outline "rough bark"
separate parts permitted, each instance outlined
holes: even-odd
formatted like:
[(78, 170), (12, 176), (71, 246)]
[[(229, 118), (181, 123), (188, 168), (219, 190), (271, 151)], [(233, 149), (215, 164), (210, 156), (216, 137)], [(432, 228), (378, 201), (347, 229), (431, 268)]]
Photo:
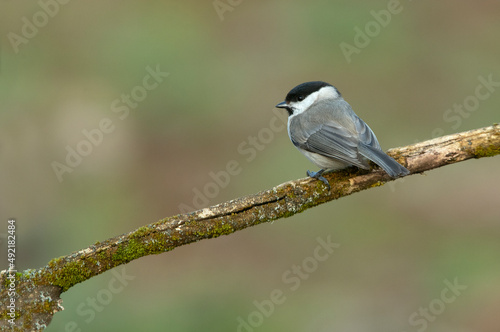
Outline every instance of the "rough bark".
[[(21, 331), (41, 330), (50, 323), (53, 314), (62, 309), (60, 295), (75, 285), (108, 270), (144, 256), (166, 252), (183, 245), (206, 239), (230, 234), (236, 231), (259, 224), (294, 215), (314, 206), (363, 190), (382, 185), (392, 179), (382, 170), (375, 166), (369, 171), (362, 171), (353, 167), (341, 171), (325, 174), (331, 185), (330, 192), (321, 181), (305, 178), (287, 182), (265, 191), (233, 200), (187, 214), (176, 215), (142, 227), (134, 231), (92, 245), (82, 250), (52, 260), (42, 268), (28, 270), (15, 274), (16, 292), (16, 310), (14, 324), (8, 323), (9, 285), (9, 272), (1, 271), (0, 306), (0, 330), (11, 329)], [(388, 153), (415, 174), (469, 159), (487, 157), (500, 154), (500, 125), (492, 126), (442, 137), (403, 147), (391, 149)]]

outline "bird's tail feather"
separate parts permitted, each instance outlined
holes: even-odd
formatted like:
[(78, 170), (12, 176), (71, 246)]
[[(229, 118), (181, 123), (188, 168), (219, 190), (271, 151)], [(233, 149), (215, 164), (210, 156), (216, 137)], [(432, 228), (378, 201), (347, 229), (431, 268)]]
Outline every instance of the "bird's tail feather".
[(359, 153), (365, 157), (369, 159), (382, 168), (387, 174), (393, 178), (407, 175), (411, 172), (397, 162), (392, 158), (386, 154), (381, 150), (372, 147), (363, 143), (359, 143), (358, 148)]

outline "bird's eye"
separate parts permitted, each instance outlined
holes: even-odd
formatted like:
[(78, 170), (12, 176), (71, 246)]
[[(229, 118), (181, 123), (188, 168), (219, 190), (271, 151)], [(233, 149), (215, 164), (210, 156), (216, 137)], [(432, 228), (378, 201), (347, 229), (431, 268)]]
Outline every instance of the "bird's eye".
[(298, 101), (303, 101), (305, 99), (304, 96), (298, 96), (297, 100), (298, 98)]

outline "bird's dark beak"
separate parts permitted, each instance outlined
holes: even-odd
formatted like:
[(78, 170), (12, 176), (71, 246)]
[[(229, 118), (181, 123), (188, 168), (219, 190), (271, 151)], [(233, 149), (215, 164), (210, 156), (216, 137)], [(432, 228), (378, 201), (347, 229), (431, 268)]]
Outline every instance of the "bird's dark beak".
[(286, 109), (289, 115), (292, 115), (293, 114), (293, 110), (285, 101), (280, 103), (275, 106), (277, 108), (281, 108)]
[(280, 103), (275, 106), (277, 108), (283, 108), (287, 109), (288, 107), (287, 103), (284, 101)]

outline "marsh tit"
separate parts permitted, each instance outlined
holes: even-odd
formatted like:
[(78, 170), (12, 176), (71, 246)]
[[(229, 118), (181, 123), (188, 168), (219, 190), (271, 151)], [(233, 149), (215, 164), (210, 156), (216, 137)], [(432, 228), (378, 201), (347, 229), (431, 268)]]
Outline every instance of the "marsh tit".
[(289, 112), (288, 123), (288, 131), (290, 139), (297, 149), (313, 163), (321, 169), (317, 172), (306, 171), (308, 176), (323, 181), (330, 188), (329, 182), (321, 175), (327, 170), (338, 170), (353, 165), (362, 169), (370, 169), (369, 160), (380, 166), (389, 176), (394, 178), (410, 174), (408, 170), (382, 151), (375, 135), (368, 125), (355, 114), (351, 107), (342, 97), (339, 91), (332, 85), (321, 81), (305, 82), (297, 86), (288, 93), (284, 102), (279, 103), (276, 107), (285, 109)]

